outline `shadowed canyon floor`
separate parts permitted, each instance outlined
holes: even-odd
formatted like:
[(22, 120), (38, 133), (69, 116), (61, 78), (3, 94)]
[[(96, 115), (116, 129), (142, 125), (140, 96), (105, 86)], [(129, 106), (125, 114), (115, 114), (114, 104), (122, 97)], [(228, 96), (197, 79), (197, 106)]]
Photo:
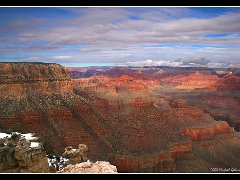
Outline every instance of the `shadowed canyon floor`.
[(217, 167), (226, 168), (240, 168), (240, 141), (239, 137), (240, 119), (240, 85), (239, 69), (178, 68), (160, 67), (116, 67), (76, 68), (66, 68), (57, 64), (31, 63), (0, 63), (0, 129), (6, 131), (18, 128), (18, 131), (35, 132), (41, 139), (48, 139), (54, 153), (62, 154), (63, 147), (69, 146), (76, 147), (81, 143), (86, 144), (89, 150), (89, 158), (93, 160), (107, 161), (116, 166), (119, 172), (212, 172), (211, 168)]

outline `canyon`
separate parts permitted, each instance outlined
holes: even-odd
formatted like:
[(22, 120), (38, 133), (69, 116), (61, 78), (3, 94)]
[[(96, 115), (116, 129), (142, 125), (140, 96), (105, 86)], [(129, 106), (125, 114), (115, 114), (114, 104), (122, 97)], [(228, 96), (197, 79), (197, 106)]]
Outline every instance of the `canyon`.
[(0, 130), (6, 131), (18, 128), (22, 133), (33, 132), (43, 140), (48, 140), (52, 147), (47, 154), (63, 154), (63, 147), (71, 146), (77, 148), (80, 143), (87, 144), (89, 159), (96, 161), (108, 161), (117, 168), (117, 172), (211, 172), (212, 167), (229, 168), (227, 167), (240, 168), (240, 141), (239, 137), (240, 115), (240, 85), (239, 69), (178, 68), (164, 67), (106, 67), (84, 68), (64, 67), (58, 64), (36, 63), (0, 63)]

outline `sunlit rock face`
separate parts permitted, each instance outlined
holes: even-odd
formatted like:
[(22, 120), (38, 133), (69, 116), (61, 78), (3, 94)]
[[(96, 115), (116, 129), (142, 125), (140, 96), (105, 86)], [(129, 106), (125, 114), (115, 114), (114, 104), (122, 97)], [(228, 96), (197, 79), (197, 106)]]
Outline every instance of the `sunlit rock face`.
[(49, 95), (54, 93), (59, 94), (66, 93), (70, 93), (72, 89), (71, 82), (69, 77), (64, 67), (58, 64), (31, 63), (0, 63), (0, 91), (2, 92), (0, 96), (3, 97), (9, 95), (13, 96), (22, 97), (30, 95), (36, 95), (47, 94)]
[(94, 163), (93, 163), (89, 161), (87, 162), (85, 162), (73, 165), (71, 164), (67, 166), (58, 173), (117, 173), (117, 169), (116, 166), (111, 165), (109, 162), (102, 161), (98, 161)]
[(192, 74), (186, 75), (179, 75), (171, 77), (166, 78), (165, 77), (164, 82), (175, 83), (179, 84), (176, 87), (176, 88), (181, 89), (187, 89), (204, 88), (212, 88), (212, 85), (220, 78), (216, 75), (208, 75), (200, 73), (197, 70), (197, 72)]

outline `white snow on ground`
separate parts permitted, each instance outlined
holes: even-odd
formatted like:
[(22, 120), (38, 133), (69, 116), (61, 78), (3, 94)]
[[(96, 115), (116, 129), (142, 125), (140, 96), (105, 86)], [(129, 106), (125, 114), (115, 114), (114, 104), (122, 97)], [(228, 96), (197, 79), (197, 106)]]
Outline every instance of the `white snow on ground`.
[[(38, 140), (38, 137), (34, 137), (34, 134), (30, 133), (26, 133), (28, 134), (21, 134), (26, 140), (30, 141), (34, 141)], [(0, 138), (11, 137), (11, 134), (4, 133), (0, 133)], [(11, 132), (14, 133), (19, 134), (21, 133), (15, 132)]]
[(35, 142), (31, 142), (31, 143), (30, 147), (33, 148), (37, 148), (41, 147), (40, 144), (41, 143)]
[(25, 139), (29, 141), (33, 141), (38, 140), (38, 137), (33, 137), (35, 136), (31, 133), (26, 133), (28, 134), (22, 134), (22, 137), (23, 135)]
[[(34, 137), (34, 134), (30, 133), (26, 133), (28, 134), (21, 134), (21, 136), (25, 138), (27, 140), (31, 142), (30, 148), (31, 147), (32, 148), (37, 148), (41, 147), (40, 143), (38, 142), (32, 142), (38, 140), (38, 137)], [(11, 134), (4, 133), (0, 133), (0, 139), (2, 139), (6, 137), (9, 137), (7, 138), (11, 137)], [(20, 134), (21, 133), (15, 132), (12, 133)]]
[(69, 159), (64, 158), (60, 156), (57, 157), (59, 158), (58, 160), (56, 156), (53, 155), (50, 159), (48, 156), (48, 163), (50, 168), (56, 171), (58, 171), (62, 169), (67, 165), (67, 161), (69, 161)]
[(6, 137), (11, 137), (11, 135), (9, 134), (4, 133), (0, 133), (0, 139), (2, 139)]

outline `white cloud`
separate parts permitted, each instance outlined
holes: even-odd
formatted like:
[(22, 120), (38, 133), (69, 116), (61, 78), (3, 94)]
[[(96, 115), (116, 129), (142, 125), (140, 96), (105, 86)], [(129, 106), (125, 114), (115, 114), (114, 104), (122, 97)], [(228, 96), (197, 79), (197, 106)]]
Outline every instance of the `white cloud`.
[(216, 62), (214, 63), (210, 62), (202, 64), (200, 62), (199, 64), (195, 62), (196, 63), (191, 63), (191, 61), (189, 60), (190, 63), (187, 64), (183, 61), (177, 61), (157, 60), (144, 60), (140, 61), (128, 61), (121, 65), (134, 66), (142, 67), (145, 66), (162, 66), (179, 67), (201, 67), (218, 68), (225, 68), (236, 67), (240, 67), (240, 63), (236, 63), (222, 62)]
[(208, 64), (210, 61), (204, 58), (190, 58), (192, 59), (188, 59), (183, 61), (183, 65), (187, 65), (200, 66), (204, 66), (208, 65)]
[(64, 59), (64, 60), (73, 58), (73, 56), (52, 56), (53, 59)]
[[(144, 44), (148, 43), (157, 44), (197, 44), (214, 45), (231, 44), (240, 45), (240, 37), (233, 36), (219, 37), (211, 38), (213, 37), (203, 37), (207, 34), (230, 33), (236, 34), (240, 33), (240, 24), (238, 23), (240, 18), (240, 13), (230, 13), (210, 18), (194, 18), (190, 16), (182, 18), (175, 18), (165, 19), (161, 17), (168, 11), (147, 11), (144, 15), (138, 14), (136, 15), (142, 18), (136, 20), (130, 19), (129, 16), (137, 14), (123, 8), (90, 8), (86, 9), (82, 8), (84, 12), (69, 21), (61, 22), (57, 27), (53, 27), (42, 31), (32, 31), (30, 28), (28, 33), (27, 31), (20, 33), (20, 38), (22, 41), (37, 40), (41, 40), (50, 41), (50, 43), (59, 45), (70, 44), (89, 44), (93, 45), (100, 44), (102, 45), (110, 43), (121, 44), (121, 43), (128, 44)], [(176, 14), (183, 14), (188, 9), (174, 8), (179, 9)], [(168, 12), (174, 13), (173, 9), (169, 8)], [(155, 20), (152, 20), (150, 17), (159, 17)]]
[(182, 62), (177, 62), (167, 61), (161, 60), (157, 61), (151, 60), (147, 60), (143, 61), (130, 61), (126, 62), (126, 65), (131, 66), (141, 66), (139, 67), (146, 66), (171, 66), (175, 67), (183, 65), (182, 64)]
[[(203, 66), (207, 65), (212, 66), (221, 66), (218, 61), (239, 62), (240, 53), (239, 49), (240, 45), (240, 25), (239, 21), (240, 17), (240, 13), (227, 13), (209, 18), (205, 17), (197, 18), (192, 15), (198, 12), (188, 8), (145, 8), (145, 10), (134, 11), (130, 8), (114, 8), (62, 8), (76, 15), (75, 18), (51, 21), (42, 19), (36, 21), (37, 24), (35, 28), (30, 24), (34, 24), (33, 18), (19, 19), (21, 20), (11, 22), (0, 30), (0, 40), (7, 45), (0, 46), (1, 54), (7, 55), (18, 52), (21, 53), (35, 52), (39, 54), (44, 53), (46, 61), (67, 62), (73, 63), (82, 62), (109, 62), (124, 63), (127, 58), (128, 64), (137, 63), (136, 59), (154, 59), (156, 60), (141, 61), (140, 64), (150, 65), (155, 64), (161, 66), (178, 66), (182, 65)], [(230, 35), (215, 37), (206, 37), (207, 34), (218, 34), (225, 33)], [(8, 32), (9, 30), (14, 36), (6, 38), (1, 32)], [(58, 56), (45, 55), (54, 53), (59, 52)], [(76, 45), (82, 46), (76, 49), (70, 49)], [(202, 45), (202, 47), (198, 47), (192, 46), (193, 44)], [(173, 60), (180, 58), (183, 60), (178, 62)], [(137, 19), (129, 18), (136, 15)], [(47, 43), (37, 43), (43, 41)], [(171, 46), (165, 44), (175, 44)], [(158, 61), (155, 59), (165, 59)]]

